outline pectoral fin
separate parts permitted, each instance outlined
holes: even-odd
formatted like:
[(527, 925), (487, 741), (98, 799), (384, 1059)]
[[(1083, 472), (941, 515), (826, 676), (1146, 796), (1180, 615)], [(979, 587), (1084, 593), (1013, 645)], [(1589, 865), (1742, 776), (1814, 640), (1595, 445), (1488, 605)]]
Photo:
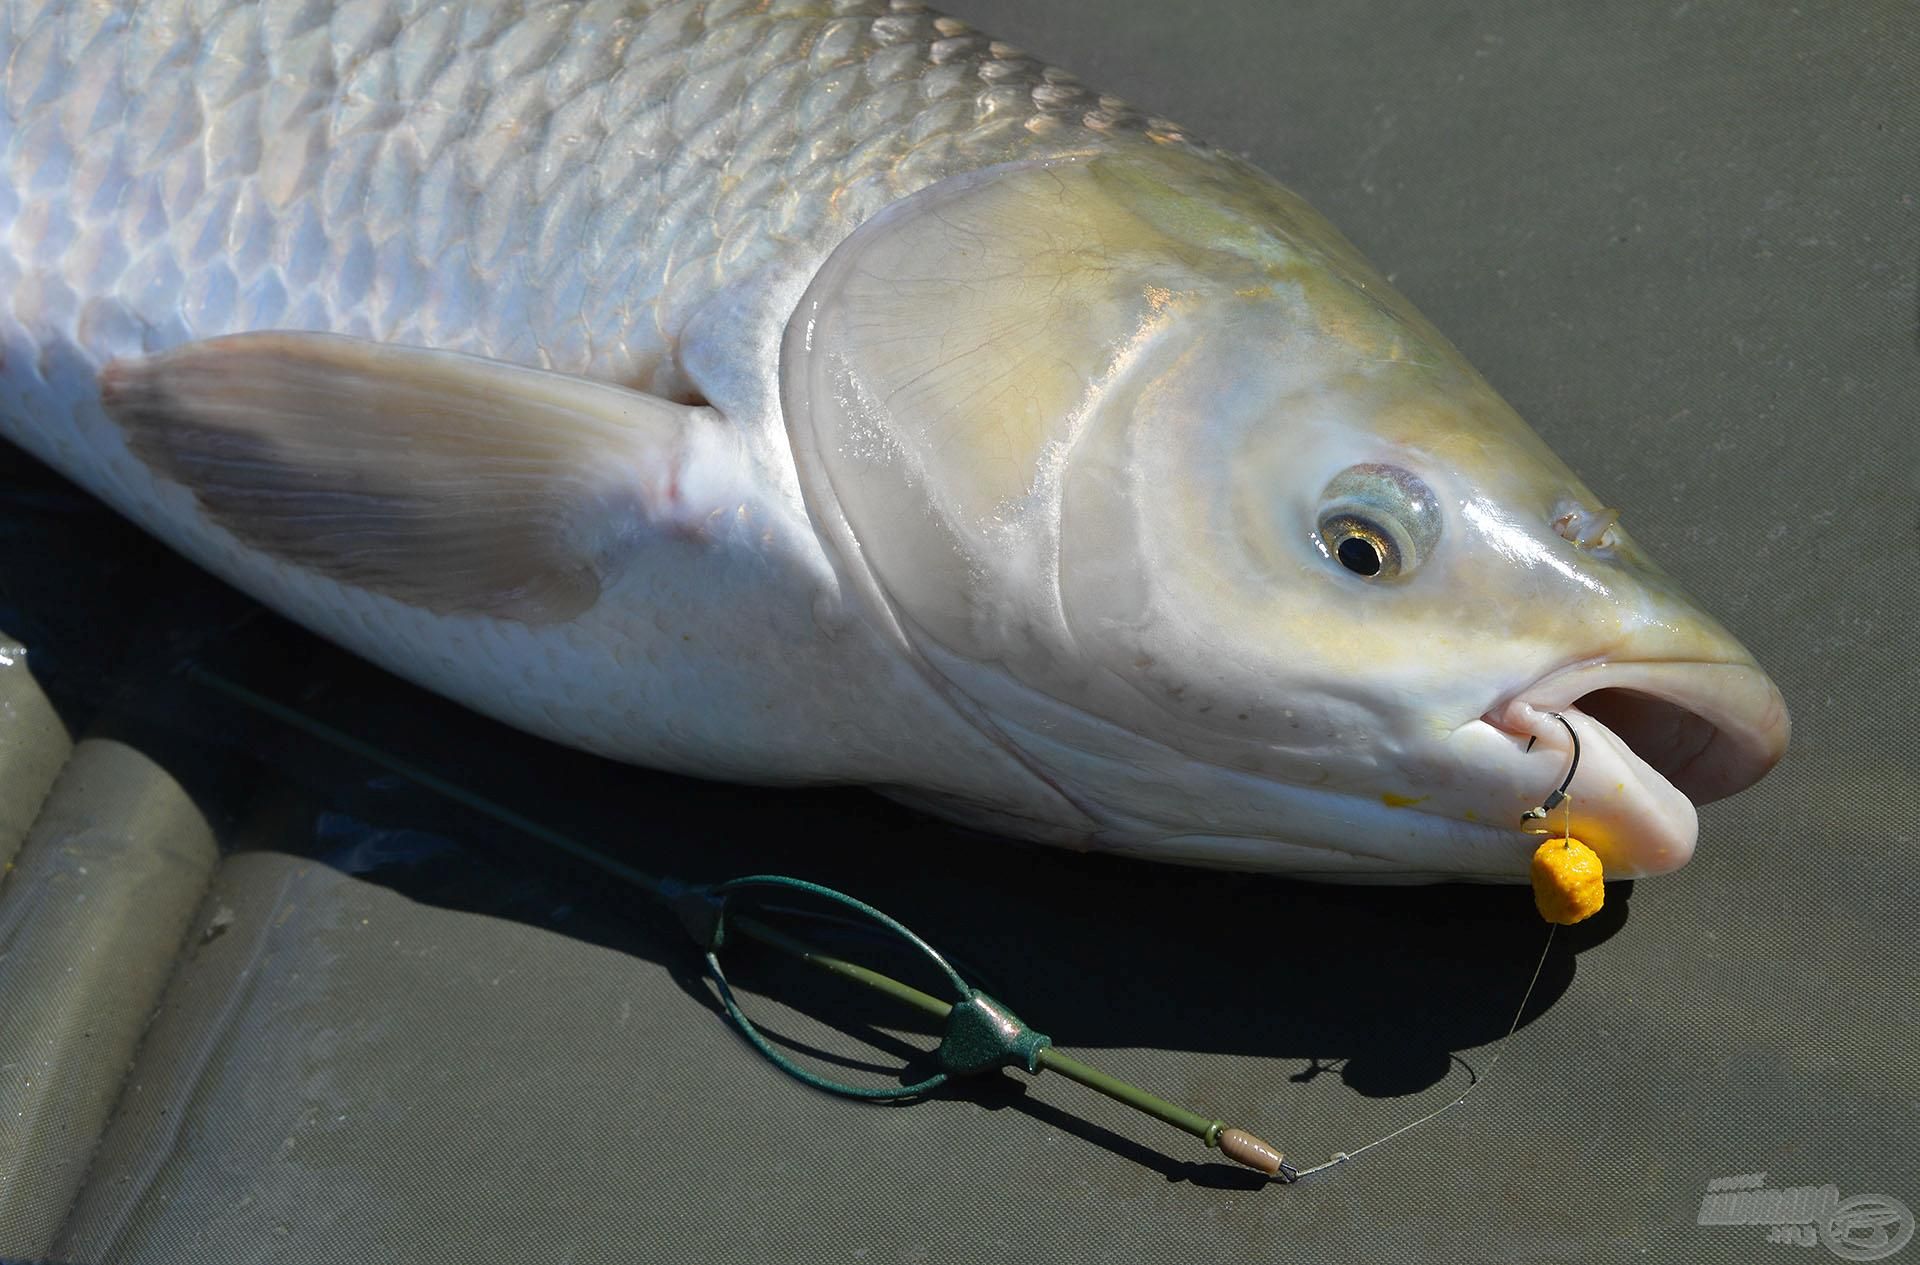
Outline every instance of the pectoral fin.
[(607, 384), (460, 354), (309, 333), (258, 333), (197, 342), (157, 356), (110, 364), (101, 377), (104, 408), (126, 434), (131, 450), (156, 473), (191, 489), (204, 513), (244, 543), (281, 560), (437, 613), (486, 615), (539, 624), (569, 619), (593, 605), (639, 540), (682, 513), (680, 478), (697, 432), (717, 425), (712, 409), (679, 405)]

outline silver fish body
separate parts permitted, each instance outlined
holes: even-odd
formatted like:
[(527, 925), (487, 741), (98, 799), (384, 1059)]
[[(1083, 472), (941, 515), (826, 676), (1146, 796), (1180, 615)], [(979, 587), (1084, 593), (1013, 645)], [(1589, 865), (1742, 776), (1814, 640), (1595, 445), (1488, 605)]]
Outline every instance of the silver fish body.
[[(1543, 715), (1596, 691), (1666, 702), (1587, 732), (1619, 768), (1621, 804), (1582, 822), (1619, 874), (1671, 869), (1692, 848), (1692, 809), (1636, 752), (1719, 795), (1757, 778), (1785, 744), (1785, 709), (1743, 650), (1653, 573), (1590, 496), (1335, 232), (1264, 175), (1027, 57), (910, 3), (94, 3), (12, 0), (0, 21), (0, 430), (209, 568), (333, 639), (480, 710), (571, 744), (668, 769), (764, 782), (866, 781), (1012, 833), (1196, 861), (1348, 877), (1523, 876), (1526, 840), (1502, 815), (1557, 779), (1565, 738)], [(1466, 629), (1491, 607), (1573, 585), (1587, 629), (1478, 648), (1441, 627), (1423, 655), (1353, 660), (1354, 638), (1269, 637), (1260, 586), (1346, 603), (1362, 628), (1393, 618), (1333, 553), (1415, 503), (1431, 508), (1435, 563), (1391, 592)], [(1438, 463), (1424, 481), (1393, 483), (1395, 446)], [(1185, 498), (1166, 525), (1145, 524), (1151, 483)], [(1230, 565), (1169, 543), (1251, 539)], [(1358, 518), (1313, 508), (1357, 477)], [(1477, 569), (1427, 593), (1471, 539)]]
[[(804, 525), (798, 494), (753, 505), (726, 545), (688, 560), (684, 577), (661, 573), (640, 615), (563, 633), (504, 624), (459, 630), (451, 654), (424, 650), (441, 639), (437, 621), (266, 565), (230, 545), (118, 449), (97, 413), (97, 372), (111, 360), (252, 329), (312, 330), (459, 351), (679, 396), (700, 392), (739, 426), (753, 455), (782, 446), (770, 351), (755, 361), (737, 349), (771, 344), (798, 287), (851, 226), (908, 192), (952, 174), (1019, 157), (1066, 152), (1158, 126), (944, 17), (888, 4), (274, 3), (97, 5), (11, 2), (0, 31), (4, 95), (0, 276), (0, 414), (6, 434), (214, 570), (384, 664), (522, 726), (601, 751), (691, 772), (792, 781), (844, 777), (850, 756), (889, 781), (888, 750), (908, 734), (938, 734), (946, 707), (878, 726), (866, 700), (802, 694), (783, 662), (837, 619), (830, 568)], [(674, 617), (740, 570), (736, 628)], [(891, 656), (844, 631), (836, 670), (855, 680), (889, 671)], [(661, 673), (689, 636), (698, 638), (697, 678)], [(687, 329), (704, 312), (745, 317), (692, 346)], [(823, 723), (873, 739), (827, 752), (815, 739)], [(748, 739), (737, 714), (714, 699), (753, 698)], [(790, 485), (777, 450), (756, 471)], [(799, 573), (784, 601), (762, 575)], [(719, 366), (693, 385), (686, 360)]]

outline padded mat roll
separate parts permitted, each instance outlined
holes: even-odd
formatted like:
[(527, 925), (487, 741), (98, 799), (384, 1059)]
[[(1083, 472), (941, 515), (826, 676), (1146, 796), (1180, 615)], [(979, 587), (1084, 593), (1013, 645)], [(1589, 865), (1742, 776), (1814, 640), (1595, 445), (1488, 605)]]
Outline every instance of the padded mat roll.
[(0, 1160), (0, 1241), (10, 1253), (37, 1254), (46, 1251), (86, 1175), (87, 1166), (218, 855), (212, 830), (187, 793), (148, 756), (114, 740), (87, 739), (74, 749), (26, 838), (0, 899), (0, 997), (6, 1000), (6, 1020), (0, 1032)]

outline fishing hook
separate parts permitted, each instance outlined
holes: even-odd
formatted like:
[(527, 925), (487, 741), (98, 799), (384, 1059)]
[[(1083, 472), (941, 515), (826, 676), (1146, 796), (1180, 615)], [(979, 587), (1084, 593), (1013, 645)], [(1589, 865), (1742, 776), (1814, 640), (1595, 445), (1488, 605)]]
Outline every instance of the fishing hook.
[[(1542, 804), (1523, 813), (1522, 820), (1527, 821), (1544, 819), (1553, 808), (1557, 807), (1568, 798), (1567, 793), (1578, 767), (1580, 756), (1580, 740), (1574, 727), (1559, 712), (1548, 712), (1552, 717), (1560, 722), (1569, 734), (1572, 744), (1572, 756), (1568, 770), (1560, 786), (1545, 799)], [(1529, 741), (1528, 750), (1532, 749), (1533, 741)]]

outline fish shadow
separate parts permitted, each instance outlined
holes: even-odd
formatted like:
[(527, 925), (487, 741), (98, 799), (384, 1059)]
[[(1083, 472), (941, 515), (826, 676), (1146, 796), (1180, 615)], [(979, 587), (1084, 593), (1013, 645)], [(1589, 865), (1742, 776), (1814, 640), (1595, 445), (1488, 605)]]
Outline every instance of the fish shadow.
[[(498, 820), (209, 692), (156, 662), (149, 685), (117, 695), (115, 729), (152, 734), (148, 744), (186, 746), (209, 771), (208, 746), (261, 770), (253, 785), (279, 788), (249, 812), (251, 845), (304, 854), (428, 904), (523, 922), (675, 967), (689, 993), (712, 1005), (695, 944), (640, 890), (612, 882), (593, 858), (693, 883), (757, 873), (787, 873), (835, 888), (886, 911), (952, 956), (964, 975), (1071, 1049), (1152, 1048), (1280, 1059), (1295, 1078), (1335, 1075), (1356, 1094), (1392, 1098), (1431, 1088), (1455, 1072), (1455, 1056), (1506, 1036), (1532, 981), (1522, 1027), (1560, 998), (1574, 978), (1578, 954), (1614, 935), (1627, 920), (1631, 884), (1612, 884), (1603, 913), (1548, 940), (1525, 886), (1330, 886), (1033, 846), (955, 828), (860, 789), (783, 790), (714, 783), (642, 770), (561, 748), (467, 713), (264, 613), (249, 626), (225, 628), (188, 660), (297, 707), (306, 715), (577, 842), (588, 860), (543, 845)], [(204, 732), (182, 744), (183, 717)], [(156, 643), (175, 655), (183, 639), (163, 636)]]
[[(968, 979), (1073, 1048), (1146, 1047), (1339, 1063), (1338, 1075), (1354, 1091), (1381, 1098), (1417, 1092), (1449, 1076), (1453, 1053), (1494, 1042), (1508, 1032), (1537, 965), (1524, 1026), (1567, 990), (1578, 954), (1616, 933), (1628, 917), (1630, 884), (1613, 884), (1601, 915), (1548, 939), (1525, 886), (1350, 887), (1196, 869), (1034, 846), (954, 828), (861, 790), (792, 791), (725, 785), (657, 774), (563, 750), (482, 720), (349, 659), (305, 705), (332, 723), (566, 835), (619, 864), (698, 883), (757, 873), (791, 874), (835, 888), (888, 912), (953, 957)], [(519, 833), (395, 778), (341, 761), (302, 738), (290, 762), (319, 783), (322, 859), (431, 904), (514, 917), (613, 947), (678, 958), (694, 948), (641, 892), (610, 887), (592, 864), (530, 846)], [(390, 852), (396, 827), (444, 848), (426, 866)], [(667, 927), (667, 944), (640, 949), (628, 934), (636, 924)]]
[[(1625, 925), (1631, 884), (1613, 884), (1603, 913), (1548, 940), (1524, 887), (1332, 887), (1031, 846), (953, 828), (865, 791), (760, 789), (660, 774), (567, 750), (474, 715), (335, 648), (182, 561), (30, 462), (6, 474), (16, 490), (5, 523), (36, 562), (10, 568), (0, 603), (71, 730), (124, 737), (178, 775), (236, 846), (299, 853), (432, 906), (513, 920), (663, 964), (688, 995), (721, 1014), (697, 946), (643, 892), (613, 881), (597, 859), (698, 883), (752, 873), (791, 873), (846, 892), (890, 913), (948, 953), (965, 976), (1073, 1052), (1152, 1049), (1267, 1059), (1296, 1083), (1335, 1075), (1352, 1094), (1387, 1099), (1425, 1091), (1485, 1062), (1484, 1048), (1549, 1009), (1575, 979), (1577, 957)], [(1013, 1110), (1137, 1160), (1172, 1180), (1234, 1189), (1258, 1180), (1229, 1165), (1181, 1162), (1050, 1105), (1004, 1074), (941, 1090), (995, 1110)], [(214, 673), (577, 842), (582, 856), (539, 843), (498, 819), (220, 694), (180, 670), (184, 663)], [(839, 1016), (821, 995), (827, 1044), (803, 1033), (782, 1035), (821, 1054), (865, 1048), (899, 1059), (882, 1016)], [(77, 586), (72, 579), (101, 554), (127, 560)], [(804, 982), (794, 1003), (810, 1010)]]

